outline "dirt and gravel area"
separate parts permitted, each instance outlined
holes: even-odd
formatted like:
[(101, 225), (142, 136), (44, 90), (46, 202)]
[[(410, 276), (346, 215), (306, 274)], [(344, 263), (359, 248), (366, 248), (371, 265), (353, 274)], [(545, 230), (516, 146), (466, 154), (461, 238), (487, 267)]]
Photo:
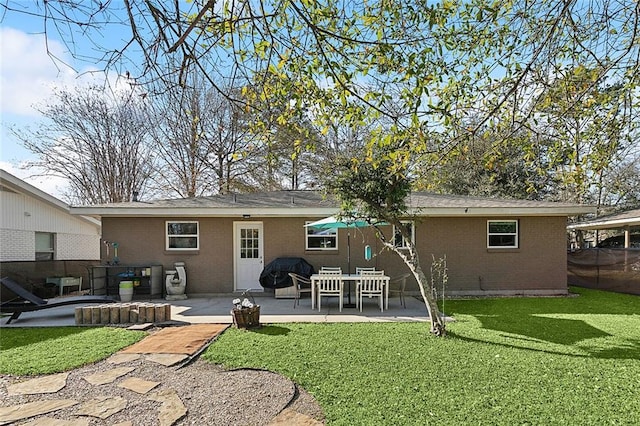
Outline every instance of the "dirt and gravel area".
[[(56, 399), (74, 399), (78, 404), (36, 417), (18, 421), (13, 424), (44, 424), (31, 422), (43, 418), (65, 420), (79, 420), (83, 423), (73, 424), (109, 425), (126, 424), (137, 426), (160, 425), (159, 414), (162, 403), (151, 397), (158, 392), (174, 390), (186, 409), (186, 414), (172, 424), (179, 425), (268, 425), (284, 410), (302, 414), (307, 419), (294, 424), (317, 424), (323, 421), (323, 412), (313, 397), (295, 385), (291, 380), (272, 372), (246, 369), (238, 370), (227, 370), (199, 359), (181, 368), (169, 367), (148, 360), (143, 357), (117, 365), (107, 360), (70, 371), (63, 388), (54, 393), (29, 395), (8, 395), (7, 386), (32, 379), (31, 377), (0, 376), (0, 406), (7, 407), (37, 401)], [(85, 415), (79, 416), (80, 408), (89, 401), (100, 401), (106, 397), (126, 401), (126, 407), (104, 419)], [(88, 382), (87, 377), (122, 366), (133, 367), (132, 371), (110, 383), (95, 385)], [(138, 393), (121, 386), (124, 381), (132, 378), (159, 383), (153, 389), (145, 393)], [(50, 419), (48, 424), (54, 424)], [(292, 424), (287, 422), (278, 424)]]

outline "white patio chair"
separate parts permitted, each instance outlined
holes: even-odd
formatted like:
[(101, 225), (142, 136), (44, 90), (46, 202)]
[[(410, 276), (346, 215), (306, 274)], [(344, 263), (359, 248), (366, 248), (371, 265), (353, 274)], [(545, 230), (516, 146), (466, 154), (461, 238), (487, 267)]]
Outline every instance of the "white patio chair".
[(311, 293), (312, 291), (311, 285), (311, 281), (307, 278), (297, 274), (293, 273), (287, 274), (290, 276), (294, 285), (295, 292), (294, 301), (294, 310), (297, 304), (298, 306), (299, 304), (300, 293)]
[(321, 272), (315, 281), (318, 301), (318, 310), (321, 311), (321, 304), (322, 296), (338, 297), (339, 303), (339, 311), (342, 312), (343, 302), (343, 281), (340, 276), (342, 274), (332, 273), (325, 273)]
[(342, 275), (342, 269), (339, 267), (326, 267), (324, 266), (320, 268), (319, 274), (333, 274)]
[(356, 287), (356, 303), (359, 307), (362, 313), (363, 296), (366, 296), (370, 298), (375, 297), (379, 297), (379, 303), (381, 311), (384, 311), (384, 297), (385, 293), (383, 275), (384, 277), (384, 271), (362, 271)]
[[(383, 271), (377, 271), (376, 272), (375, 267), (356, 267), (355, 269), (356, 275), (362, 275), (363, 272), (368, 274), (373, 273), (375, 273), (372, 275), (383, 275)], [(359, 284), (359, 280), (355, 280), (356, 289), (357, 291), (357, 287)], [(356, 297), (356, 308), (358, 303), (358, 302)]]

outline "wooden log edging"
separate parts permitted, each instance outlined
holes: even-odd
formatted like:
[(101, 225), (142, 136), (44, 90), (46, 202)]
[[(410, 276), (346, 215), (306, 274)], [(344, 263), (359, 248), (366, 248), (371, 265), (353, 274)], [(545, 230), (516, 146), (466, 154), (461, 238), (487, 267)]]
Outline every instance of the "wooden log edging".
[(118, 324), (129, 324), (146, 323), (163, 322), (171, 319), (171, 304), (137, 303), (133, 302), (131, 303), (116, 303), (79, 307), (75, 307), (75, 321), (76, 325), (95, 325)]

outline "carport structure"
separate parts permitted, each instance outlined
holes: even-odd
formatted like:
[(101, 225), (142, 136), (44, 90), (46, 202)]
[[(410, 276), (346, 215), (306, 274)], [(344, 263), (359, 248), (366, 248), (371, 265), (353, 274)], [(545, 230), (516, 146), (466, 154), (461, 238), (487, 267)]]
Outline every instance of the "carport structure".
[(606, 248), (592, 248), (572, 251), (567, 255), (568, 263), (568, 284), (578, 286), (640, 295), (640, 251), (632, 240), (632, 236), (640, 232), (640, 208), (606, 216), (567, 226), (569, 231), (596, 231), (596, 247), (598, 243), (598, 231), (609, 230), (623, 231), (624, 235), (623, 244)]
[(603, 216), (590, 220), (569, 225), (567, 229), (571, 231), (586, 230), (590, 231), (611, 230), (622, 230), (624, 233), (624, 246), (620, 248), (631, 248), (631, 234), (634, 232), (640, 232), (640, 208), (619, 213)]

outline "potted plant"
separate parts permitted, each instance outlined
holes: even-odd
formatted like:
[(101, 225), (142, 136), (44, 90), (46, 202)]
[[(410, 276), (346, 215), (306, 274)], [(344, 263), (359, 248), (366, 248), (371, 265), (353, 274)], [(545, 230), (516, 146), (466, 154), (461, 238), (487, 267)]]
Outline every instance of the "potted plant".
[(257, 305), (253, 297), (250, 293), (250, 289), (242, 293), (241, 298), (237, 298), (232, 301), (233, 307), (231, 311), (234, 325), (238, 328), (254, 328), (260, 326), (260, 305)]

